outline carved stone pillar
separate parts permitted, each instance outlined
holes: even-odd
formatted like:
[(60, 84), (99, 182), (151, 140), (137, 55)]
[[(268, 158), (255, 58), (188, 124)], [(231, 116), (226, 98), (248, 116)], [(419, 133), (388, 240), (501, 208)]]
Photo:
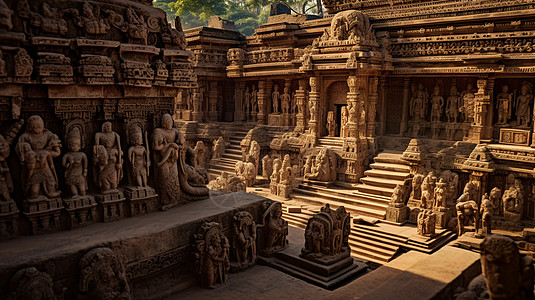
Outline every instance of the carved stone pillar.
[(379, 98), (378, 89), (378, 83), (379, 81), (378, 77), (370, 77), (368, 81), (368, 85), (369, 89), (368, 94), (369, 95), (368, 100), (368, 108), (366, 118), (367, 116), (367, 137), (376, 137), (376, 119), (378, 99)]
[(379, 81), (380, 91), (380, 99), (381, 103), (380, 110), (380, 124), (379, 135), (385, 135), (386, 131), (386, 98), (387, 84), (386, 77), (382, 76), (381, 76)]
[(472, 125), (472, 132), (469, 141), (476, 143), (478, 143), (483, 139), (485, 139), (482, 132), (486, 131), (487, 117), (487, 108), (490, 103), (490, 96), (486, 94), (486, 90), (487, 80), (481, 79), (477, 81), (478, 92), (475, 94), (474, 101), (474, 122)]
[(318, 137), (319, 133), (318, 127), (319, 111), (319, 104), (320, 94), (318, 88), (319, 83), (317, 77), (310, 77), (310, 81), (309, 81), (311, 89), (309, 96), (309, 100), (310, 118), (309, 125), (310, 133), (317, 137)]
[[(284, 87), (281, 92), (282, 96), (285, 92), (285, 89), (291, 96), (291, 83), (292, 83), (291, 79), (285, 79), (284, 83)], [(282, 115), (282, 119), (283, 118), (282, 122), (284, 126), (289, 126), (293, 123), (290, 118), (292, 117), (291, 114), (287, 113)], [(284, 99), (281, 97), (280, 106), (281, 112), (283, 112), (283, 111), (282, 107), (286, 104), (283, 104)], [(291, 104), (291, 97), (288, 104), (288, 108)], [(289, 112), (291, 112), (291, 109), (288, 109)]]
[(245, 116), (244, 112), (243, 103), (243, 98), (245, 87), (245, 82), (241, 81), (235, 84), (235, 95), (234, 93), (235, 101), (234, 121), (243, 121)]
[(257, 118), (259, 124), (266, 124), (266, 119), (265, 108), (267, 93), (266, 85), (266, 81), (261, 80), (263, 81), (259, 81), (258, 86), (258, 97), (257, 95), (258, 111)]
[[(486, 119), (486, 121), (483, 134), (483, 139), (488, 142), (490, 143), (492, 141), (493, 137), (493, 124), (492, 126), (493, 118), (493, 114), (494, 110), (492, 109), (488, 109)], [(495, 79), (493, 78), (488, 78), (487, 80), (486, 93), (488, 95), (489, 99), (488, 107), (493, 108), (495, 103), (491, 100), (495, 97), (493, 97), (493, 92), (495, 83)]]
[(197, 88), (193, 93), (192, 97), (193, 105), (192, 120), (195, 121), (202, 121), (202, 105), (203, 97), (202, 90), (201, 88)]
[(349, 87), (349, 91), (347, 95), (347, 100), (349, 116), (346, 128), (347, 128), (346, 135), (353, 138), (366, 138), (366, 112), (365, 108), (366, 102), (366, 83), (367, 85), (366, 77), (349, 76), (347, 81)]
[(402, 114), (402, 118), (400, 126), (400, 135), (404, 135), (407, 131), (408, 126), (408, 122), (410, 91), (410, 87), (411, 79), (407, 77), (404, 79), (403, 92), (403, 99)]
[(218, 97), (218, 82), (216, 81), (211, 81), (209, 85), (209, 112), (208, 114), (209, 120), (214, 121), (218, 121), (217, 103)]
[(298, 108), (296, 126), (295, 130), (299, 132), (304, 132), (305, 126), (305, 95), (306, 83), (306, 79), (299, 79), (299, 88), (296, 92), (295, 95)]

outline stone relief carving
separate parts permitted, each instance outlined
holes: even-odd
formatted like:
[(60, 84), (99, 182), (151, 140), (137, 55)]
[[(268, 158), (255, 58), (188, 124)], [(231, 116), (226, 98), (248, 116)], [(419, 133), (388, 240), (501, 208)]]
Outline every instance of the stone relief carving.
[(287, 247), (288, 243), (287, 237), (288, 233), (288, 222), (282, 219), (282, 206), (280, 202), (276, 202), (269, 200), (267, 200), (262, 203), (262, 223), (257, 226), (263, 230), (263, 237), (264, 241), (263, 248), (261, 251), (262, 255), (269, 256), (276, 252), (282, 251)]
[(86, 253), (79, 262), (80, 270), (80, 274), (79, 289), (81, 293), (78, 298), (82, 299), (131, 299), (130, 286), (126, 274), (124, 265), (114, 252), (109, 248), (102, 247), (93, 249)]
[(532, 84), (528, 82), (523, 82), (521, 89), (521, 93), (516, 99), (516, 105), (517, 125), (520, 127), (528, 127), (531, 120), (531, 116), (530, 107), (531, 103), (533, 100), (533, 94)]
[(128, 150), (128, 158), (130, 165), (130, 182), (134, 182), (136, 186), (141, 187), (148, 187), (148, 178), (150, 174), (150, 168), (151, 164), (150, 157), (150, 153), (147, 134), (143, 135), (141, 127), (135, 125), (130, 128), (129, 136), (132, 146)]
[(333, 151), (328, 148), (322, 148), (316, 157), (315, 162), (311, 169), (311, 173), (305, 173), (305, 179), (311, 179), (321, 181), (326, 181), (328, 182), (336, 180), (336, 172), (337, 160), (336, 155)]
[(232, 252), (235, 260), (231, 263), (231, 267), (236, 270), (242, 270), (248, 268), (256, 263), (256, 223), (250, 213), (246, 211), (240, 211), (235, 214), (233, 218), (233, 233)]
[(417, 231), (419, 235), (426, 236), (434, 236), (435, 234), (436, 220), (436, 215), (433, 211), (426, 209), (424, 209), (418, 214), (417, 219)]
[(244, 181), (247, 187), (251, 187), (254, 185), (256, 178), (255, 169), (255, 165), (251, 162), (246, 162), (238, 161), (235, 166), (235, 169), (236, 175)]
[(273, 89), (274, 89), (271, 96), (272, 100), (273, 110), (272, 112), (275, 113), (279, 113), (279, 107), (280, 95), (279, 88), (278, 84), (274, 84)]
[(456, 209), (457, 213), (458, 227), (458, 235), (460, 236), (465, 233), (465, 226), (471, 223), (475, 224), (475, 230), (477, 234), (479, 227), (479, 222), (480, 218), (478, 205), (476, 201), (476, 198), (478, 187), (473, 181), (469, 181), (465, 186), (463, 193), (457, 200)]
[(273, 172), (273, 160), (269, 155), (265, 155), (262, 159), (262, 176), (265, 178), (269, 178)]
[(85, 196), (88, 188), (87, 180), (88, 168), (88, 159), (85, 153), (81, 152), (82, 144), (82, 135), (79, 127), (72, 127), (67, 136), (67, 145), (69, 152), (64, 155), (62, 160), (62, 164), (65, 169), (65, 182), (69, 187), (72, 197)]
[(28, 118), (26, 131), (19, 137), (16, 147), (16, 151), (22, 166), (23, 181), (24, 192), (28, 199), (33, 199), (42, 196), (53, 198), (58, 197), (61, 193), (57, 190), (58, 184), (58, 177), (52, 160), (60, 155), (61, 147), (61, 142), (57, 135), (46, 129), (45, 129), (43, 120), (40, 116), (34, 115)]
[(216, 141), (215, 139), (213, 143), (212, 154), (212, 159), (220, 159), (222, 154), (225, 152), (225, 142), (223, 138), (224, 137), (219, 137)]
[(93, 162), (96, 168), (95, 173), (95, 181), (102, 194), (106, 194), (116, 192), (119, 182), (123, 176), (123, 172), (122, 168), (123, 162), (120, 137), (117, 133), (113, 131), (111, 122), (104, 122), (102, 126), (102, 131), (95, 134), (95, 145), (93, 148)]
[(210, 190), (215, 190), (220, 191), (224, 193), (231, 193), (241, 191), (246, 191), (246, 184), (242, 177), (224, 171), (215, 179), (211, 181), (207, 186)]
[(224, 284), (227, 279), (227, 275), (230, 268), (229, 253), (230, 244), (228, 240), (223, 233), (221, 224), (214, 222), (204, 222), (199, 229), (198, 233), (194, 235), (195, 241), (195, 267), (199, 282), (204, 287), (211, 288), (215, 288), (216, 284)]
[(523, 210), (524, 196), (523, 187), (519, 179), (515, 179), (514, 184), (504, 191), (502, 198), (502, 202), (503, 212), (506, 221), (514, 223), (518, 223), (521, 219)]
[(11, 296), (7, 299), (12, 300), (35, 299), (45, 299), (58, 300), (63, 299), (65, 290), (59, 290), (55, 287), (51, 275), (45, 272), (41, 272), (34, 267), (27, 267), (16, 272), (11, 279), (10, 284)]
[(328, 136), (330, 137), (334, 137), (335, 135), (336, 125), (334, 117), (334, 113), (333, 111), (329, 111), (327, 115), (327, 122), (326, 127), (328, 132)]

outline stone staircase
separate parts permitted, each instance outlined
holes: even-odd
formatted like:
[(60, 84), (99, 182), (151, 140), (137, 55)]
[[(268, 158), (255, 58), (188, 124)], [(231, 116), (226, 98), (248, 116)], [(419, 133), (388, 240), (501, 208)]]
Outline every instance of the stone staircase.
[(249, 130), (243, 129), (234, 129), (229, 138), (229, 144), (226, 145), (225, 150), (220, 159), (216, 161), (211, 161), (208, 166), (207, 170), (210, 180), (212, 180), (219, 176), (224, 170), (233, 174), (235, 173), (235, 166), (236, 162), (241, 161), (242, 157), (242, 153), (240, 144), (243, 139), (247, 134)]
[(352, 247), (353, 254), (358, 258), (379, 264), (383, 264), (393, 259), (400, 250), (402, 244), (406, 242), (408, 238), (389, 232), (381, 232), (374, 230), (374, 226), (367, 226), (359, 224), (355, 224), (352, 228), (350, 239), (356, 247)]
[(331, 148), (336, 151), (337, 150), (341, 151), (342, 149), (343, 142), (343, 138), (337, 137), (322, 137), (318, 139), (318, 147), (326, 147)]

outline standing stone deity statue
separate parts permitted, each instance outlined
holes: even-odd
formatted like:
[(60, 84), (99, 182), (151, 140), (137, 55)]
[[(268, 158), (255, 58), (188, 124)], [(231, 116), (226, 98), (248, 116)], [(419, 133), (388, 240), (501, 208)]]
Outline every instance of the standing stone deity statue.
[(463, 193), (457, 200), (456, 207), (457, 216), (458, 224), (458, 235), (461, 236), (465, 231), (465, 226), (472, 222), (474, 223), (476, 231), (477, 232), (479, 228), (479, 211), (477, 202), (475, 200), (477, 193), (477, 186), (473, 181), (469, 181), (465, 186)]
[(419, 235), (426, 236), (431, 236), (435, 235), (436, 215), (432, 210), (425, 209), (419, 213), (417, 217), (417, 232)]
[(436, 183), (436, 187), (434, 189), (434, 198), (435, 198), (433, 206), (434, 207), (436, 208), (441, 207), (445, 208), (446, 206), (447, 194), (448, 192), (447, 187), (447, 183), (445, 182), (443, 178), (440, 178), (439, 182)]
[(291, 101), (291, 97), (290, 95), (287, 87), (285, 87), (284, 90), (283, 94), (280, 97), (282, 109), (282, 113), (286, 113), (285, 114), (289, 113)]
[(532, 88), (532, 84), (528, 82), (523, 82), (521, 89), (521, 94), (517, 97), (516, 102), (517, 125), (521, 127), (528, 127), (530, 120), (531, 122), (530, 109), (530, 105), (533, 99)]
[(327, 122), (326, 127), (328, 131), (328, 136), (330, 137), (334, 137), (335, 135), (336, 124), (335, 121), (334, 117), (334, 113), (333, 111), (329, 111), (327, 115)]
[(258, 93), (254, 84), (253, 83), (252, 89), (250, 101), (251, 103), (251, 113), (253, 113), (253, 114), (258, 112), (257, 103), (257, 93)]
[(23, 187), (25, 195), (30, 199), (36, 198), (41, 195), (52, 198), (58, 197), (61, 193), (57, 190), (58, 184), (58, 179), (52, 158), (59, 157), (61, 150), (61, 142), (57, 135), (44, 128), (44, 122), (40, 116), (34, 115), (28, 118), (26, 131), (19, 137), (16, 147), (16, 152), (22, 165)]
[(179, 157), (180, 145), (182, 145), (183, 138), (181, 134), (173, 125), (174, 121), (170, 115), (166, 114), (162, 118), (162, 127), (154, 129), (152, 144), (153, 154), (156, 165), (155, 169), (157, 186), (159, 190), (160, 199), (162, 204), (162, 209), (164, 210), (176, 205), (180, 198), (180, 185), (178, 177), (178, 167), (177, 162)]
[(263, 227), (264, 241), (263, 254), (269, 256), (275, 252), (280, 251), (286, 248), (288, 244), (287, 236), (288, 234), (288, 222), (282, 218), (282, 206), (280, 202), (275, 202), (268, 200), (263, 202), (262, 207), (263, 211), (262, 219), (263, 223), (259, 227)]
[(468, 83), (467, 85), (467, 89), (461, 93), (461, 100), (462, 104), (458, 110), (464, 114), (464, 122), (468, 122), (472, 123), (474, 121), (475, 109), (474, 111), (475, 105), (475, 95), (473, 89), (472, 83)]
[[(5, 135), (5, 137), (0, 134), (0, 202), (5, 202), (14, 201), (11, 197), (10, 193), (12, 193), (14, 188), (11, 173), (9, 167), (7, 163), (7, 159), (10, 154), (10, 146), (17, 134), (20, 130), (25, 120), (19, 120)], [(0, 229), (0, 234), (2, 232)]]
[(109, 31), (111, 27), (108, 20), (100, 17), (100, 9), (98, 6), (94, 7), (88, 2), (84, 2), (82, 9), (82, 16), (76, 18), (76, 25), (83, 28), (85, 34), (89, 36), (93, 36), (105, 34)]
[(262, 176), (269, 179), (269, 177), (273, 172), (273, 160), (269, 155), (265, 155), (262, 159)]
[(432, 171), (428, 173), (428, 174), (424, 179), (421, 186), (422, 195), (421, 196), (421, 207), (424, 208), (429, 209), (433, 208), (434, 201), (435, 195), (434, 197), (434, 193), (436, 185), (436, 176), (434, 171)]
[[(501, 125), (506, 124), (511, 117), (511, 108), (513, 100), (513, 94), (508, 92), (510, 87), (507, 85), (502, 85), (502, 92), (497, 95), (496, 100), (496, 107), (498, 111), (498, 120), (497, 124)], [(529, 109), (527, 112), (529, 113)]]
[(229, 253), (230, 245), (228, 240), (223, 233), (221, 224), (214, 222), (205, 222), (200, 228), (198, 233), (194, 235), (195, 240), (195, 265), (198, 278), (202, 286), (213, 289), (217, 283), (224, 284), (227, 279), (227, 274), (230, 268), (230, 264)]
[(102, 131), (95, 134), (95, 145), (93, 148), (93, 153), (94, 155), (93, 162), (96, 168), (95, 177), (95, 181), (103, 194), (111, 193), (117, 189), (119, 182), (123, 176), (122, 166), (123, 164), (122, 157), (123, 153), (121, 149), (120, 136), (112, 130), (112, 126), (111, 122), (104, 122), (102, 126)]
[(122, 29), (126, 33), (132, 43), (133, 40), (138, 40), (143, 41), (143, 44), (147, 44), (148, 31), (148, 27), (142, 15), (138, 16), (133, 8), (129, 7), (126, 12), (126, 21)]
[(442, 117), (444, 102), (444, 98), (440, 95), (440, 88), (437, 84), (434, 88), (432, 97), (431, 98), (431, 122), (439, 122), (441, 117)]
[(515, 179), (514, 185), (509, 187), (509, 189), (505, 190), (502, 197), (502, 201), (504, 216), (505, 220), (512, 223), (518, 223), (522, 216), (524, 200), (523, 186), (519, 179)]
[(195, 153), (195, 157), (194, 166), (196, 168), (205, 168), (206, 160), (206, 154), (207, 148), (203, 142), (198, 140), (194, 149)]
[(225, 143), (223, 137), (219, 137), (216, 141), (215, 139), (213, 143), (212, 154), (212, 159), (220, 159), (222, 155), (225, 151)]
[(347, 132), (346, 125), (348, 122), (348, 111), (347, 106), (343, 106), (341, 109), (341, 118), (340, 133), (340, 137), (347, 137), (346, 130)]
[(80, 131), (77, 127), (73, 127), (67, 135), (67, 144), (69, 152), (63, 156), (62, 163), (63, 167), (65, 167), (65, 181), (71, 192), (72, 197), (83, 196), (85, 195), (88, 188), (87, 182), (88, 164), (88, 160), (86, 154), (80, 151), (81, 150), (82, 138)]
[(494, 210), (494, 214), (502, 214), (501, 195), (501, 189), (497, 187), (495, 187), (491, 190), (490, 194), (490, 198), (492, 205), (493, 203)]
[(448, 120), (448, 122), (457, 122), (458, 111), (459, 107), (459, 100), (460, 98), (457, 89), (455, 85), (452, 85), (451, 89), (450, 90), (450, 96), (448, 96), (447, 100), (447, 104), (446, 113)]
[(422, 83), (417, 84), (417, 91), (416, 89), (415, 94), (413, 97), (414, 109), (413, 107), (414, 115), (414, 119), (415, 121), (424, 120), (426, 116), (427, 112), (427, 104), (429, 96), (424, 87)]
[(231, 262), (231, 266), (235, 269), (240, 270), (244, 269), (255, 264), (257, 252), (256, 249), (256, 235), (257, 231), (256, 224), (252, 215), (246, 211), (240, 211), (235, 214), (233, 218), (233, 231), (232, 237), (233, 241), (232, 246), (232, 253), (236, 262)]
[(420, 200), (421, 200), (422, 190), (422, 183), (424, 179), (424, 176), (421, 174), (417, 174), (413, 177), (412, 186), (412, 190), (410, 196), (411, 199)]
[(491, 234), (492, 226), (492, 217), (494, 213), (494, 207), (490, 199), (488, 194), (485, 193), (481, 202), (480, 213), (481, 216), (483, 233), (486, 234)]
[(150, 161), (150, 154), (148, 146), (148, 139), (145, 134), (145, 145), (143, 145), (143, 135), (140, 126), (134, 126), (130, 131), (130, 139), (133, 144), (128, 151), (128, 159), (131, 166), (131, 182), (135, 183), (139, 187), (147, 187), (148, 185), (147, 181), (148, 179), (151, 162)]
[(244, 96), (244, 102), (245, 112), (247, 115), (250, 111), (251, 101), (251, 94), (249, 90), (249, 87), (246, 87), (245, 93)]
[(274, 88), (274, 91), (272, 93), (272, 97), (273, 113), (279, 113), (279, 101), (280, 95), (279, 88), (278, 84), (275, 84), (273, 88)]

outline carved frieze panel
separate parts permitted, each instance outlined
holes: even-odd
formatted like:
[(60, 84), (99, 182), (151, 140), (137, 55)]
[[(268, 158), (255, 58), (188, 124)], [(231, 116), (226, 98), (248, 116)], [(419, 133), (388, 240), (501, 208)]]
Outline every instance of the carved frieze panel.
[(513, 129), (505, 128), (501, 128), (500, 131), (500, 135), (499, 142), (505, 144), (511, 144), (515, 145), (528, 146), (530, 142), (530, 137), (531, 133), (529, 130)]

